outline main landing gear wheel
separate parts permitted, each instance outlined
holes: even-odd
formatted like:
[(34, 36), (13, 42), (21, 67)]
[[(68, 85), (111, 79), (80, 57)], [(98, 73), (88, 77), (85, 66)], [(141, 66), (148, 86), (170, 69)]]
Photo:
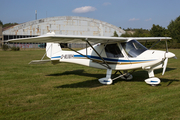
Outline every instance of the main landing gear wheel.
[(125, 80), (129, 80), (133, 79), (133, 76), (129, 73), (126, 71), (124, 71), (124, 74), (120, 71), (116, 71), (114, 75), (118, 74), (116, 73), (119, 72), (120, 74), (120, 78)]
[(109, 85), (113, 83), (113, 80), (115, 80), (119, 78), (121, 78), (127, 80), (131, 80), (133, 77), (131, 74), (125, 71), (124, 70), (124, 74), (123, 75), (121, 71), (117, 71), (116, 71), (114, 75), (118, 74), (116, 73), (118, 72), (121, 74), (117, 77), (111, 79), (111, 75), (112, 71), (111, 69), (107, 69), (106, 76), (107, 77), (99, 79), (99, 82), (102, 84)]
[(107, 69), (106, 76), (107, 77), (99, 79), (99, 82), (102, 84), (108, 85), (112, 84), (113, 80), (112, 81), (111, 76), (112, 70), (111, 69)]
[(113, 83), (111, 82), (113, 82), (111, 78), (102, 78), (98, 80), (100, 81), (99, 82), (102, 84), (109, 85)]
[(129, 73), (127, 73), (127, 74), (121, 77), (121, 79), (128, 80), (134, 79), (133, 78), (133, 76)]

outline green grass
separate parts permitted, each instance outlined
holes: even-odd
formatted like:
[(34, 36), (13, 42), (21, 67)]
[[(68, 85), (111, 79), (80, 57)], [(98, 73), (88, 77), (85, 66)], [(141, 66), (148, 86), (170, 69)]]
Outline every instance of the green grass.
[[(138, 71), (133, 73), (134, 78), (130, 81), (125, 81), (120, 79), (115, 81), (113, 85), (103, 85), (98, 82), (99, 78), (105, 77), (106, 71), (74, 64), (64, 63), (53, 65), (49, 63), (40, 65), (27, 65), (31, 60), (40, 59), (45, 51), (43, 50), (26, 50), (22, 51), (0, 51), (0, 119), (4, 120), (15, 119), (61, 119), (59, 120), (68, 119), (121, 119), (136, 119), (140, 120), (149, 119), (180, 119), (180, 59), (169, 59), (167, 70), (164, 76), (162, 76), (162, 70), (156, 70), (155, 75), (161, 79), (161, 85), (154, 87), (147, 85), (143, 80), (149, 77), (146, 71)], [(178, 49), (175, 50), (171, 49), (170, 51), (176, 54), (177, 57), (180, 58), (180, 53)]]

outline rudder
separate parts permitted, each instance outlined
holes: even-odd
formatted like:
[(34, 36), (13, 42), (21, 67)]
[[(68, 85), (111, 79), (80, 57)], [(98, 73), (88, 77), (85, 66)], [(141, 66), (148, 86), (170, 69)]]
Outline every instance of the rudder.
[(57, 53), (62, 51), (61, 47), (59, 43), (46, 43), (46, 53), (47, 57), (51, 58), (53, 55)]

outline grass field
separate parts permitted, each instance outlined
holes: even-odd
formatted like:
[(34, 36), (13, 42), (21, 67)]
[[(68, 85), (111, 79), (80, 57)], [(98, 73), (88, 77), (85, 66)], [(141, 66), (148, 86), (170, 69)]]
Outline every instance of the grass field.
[(106, 77), (105, 76), (106, 71), (74, 64), (62, 63), (55, 65), (49, 63), (40, 65), (27, 65), (32, 60), (41, 58), (45, 51), (43, 50), (34, 50), (12, 51), (0, 51), (0, 119), (4, 120), (15, 119), (58, 119), (62, 120), (67, 119), (109, 119), (135, 119), (139, 120), (152, 119), (175, 119), (179, 120), (180, 118), (180, 53), (178, 49), (175, 50), (171, 49), (170, 51), (176, 54), (178, 59), (169, 59), (167, 69), (165, 75), (162, 77), (162, 69), (155, 71), (155, 75), (161, 79), (161, 85), (154, 87), (147, 85), (143, 80), (149, 77), (146, 71), (138, 71), (133, 73), (134, 78), (130, 81), (125, 81), (120, 79), (115, 81), (113, 85), (103, 85), (98, 82), (98, 78)]

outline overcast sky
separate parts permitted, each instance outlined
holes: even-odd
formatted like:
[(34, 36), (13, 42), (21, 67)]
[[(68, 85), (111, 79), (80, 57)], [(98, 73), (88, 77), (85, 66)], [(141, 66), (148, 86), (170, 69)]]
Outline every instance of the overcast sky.
[(176, 19), (180, 14), (180, 0), (0, 0), (0, 19), (3, 23), (3, 24), (7, 23), (12, 22), (22, 23), (35, 20), (35, 10), (37, 10), (37, 14), (38, 19), (49, 17), (62, 16), (76, 16), (87, 17), (100, 20), (114, 25), (118, 27), (127, 28), (139, 28), (150, 29), (153, 24), (159, 25), (163, 27), (167, 27), (169, 25), (170, 21)]

